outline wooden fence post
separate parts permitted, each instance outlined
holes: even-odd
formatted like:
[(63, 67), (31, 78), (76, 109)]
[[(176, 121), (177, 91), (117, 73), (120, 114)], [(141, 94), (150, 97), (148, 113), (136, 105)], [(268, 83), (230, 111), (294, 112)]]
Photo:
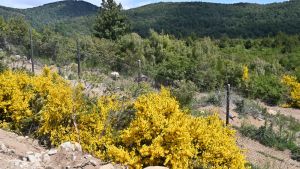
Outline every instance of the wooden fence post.
[(229, 119), (230, 113), (229, 115), (230, 105), (230, 84), (227, 84), (227, 88), (226, 103), (226, 125), (230, 124), (229, 123)]
[(30, 60), (31, 58), (32, 70), (33, 75), (35, 73), (34, 70), (34, 64), (33, 51), (33, 47), (32, 34), (32, 28), (30, 28), (30, 40), (31, 52), (31, 56)]
[(140, 84), (142, 74), (141, 71), (141, 61), (139, 58), (138, 63), (138, 69), (139, 67), (138, 76), (138, 84)]
[(81, 72), (80, 57), (80, 52), (79, 43), (78, 39), (76, 39), (77, 49), (77, 57), (78, 71), (78, 78), (81, 79)]

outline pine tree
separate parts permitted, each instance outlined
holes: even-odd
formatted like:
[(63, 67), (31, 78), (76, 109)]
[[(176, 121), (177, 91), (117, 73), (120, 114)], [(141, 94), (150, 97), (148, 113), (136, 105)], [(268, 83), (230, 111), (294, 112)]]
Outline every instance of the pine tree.
[(102, 0), (102, 1), (99, 14), (97, 17), (96, 24), (94, 28), (95, 32), (94, 34), (96, 37), (110, 39), (115, 40), (126, 33), (128, 31), (129, 27), (128, 22), (127, 24), (127, 19), (122, 13), (122, 6), (121, 4), (117, 4), (114, 0)]

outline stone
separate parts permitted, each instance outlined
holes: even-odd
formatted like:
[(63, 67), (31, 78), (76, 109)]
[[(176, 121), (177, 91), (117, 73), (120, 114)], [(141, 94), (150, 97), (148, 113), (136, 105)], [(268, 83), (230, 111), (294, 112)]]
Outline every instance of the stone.
[(45, 167), (45, 169), (54, 169), (54, 168), (50, 166), (46, 166), (48, 167)]
[(8, 150), (6, 146), (2, 143), (0, 141), (0, 153), (3, 152), (1, 153), (6, 153)]
[(49, 155), (47, 154), (43, 154), (42, 157), (42, 162), (44, 162), (45, 163), (50, 161), (51, 160)]
[(277, 112), (271, 109), (268, 109), (267, 112), (272, 115), (276, 115), (277, 113)]
[(75, 161), (77, 158), (78, 157), (74, 154), (71, 155), (73, 156), (71, 156), (73, 161)]
[(151, 166), (144, 168), (145, 169), (169, 169), (169, 168), (161, 166)]
[(41, 154), (39, 153), (27, 152), (26, 155), (27, 153), (27, 158), (29, 162), (39, 165), (39, 163), (41, 160)]
[(7, 149), (7, 153), (14, 154), (15, 154), (15, 150), (13, 149)]
[(29, 154), (31, 155), (27, 155), (27, 157), (29, 162), (34, 162), (32, 163), (39, 161), (34, 154)]
[(99, 169), (114, 169), (114, 166), (112, 164), (109, 164), (101, 166), (100, 165)]
[(91, 165), (92, 164), (93, 166), (97, 166), (98, 164), (98, 162), (97, 161), (92, 159), (92, 160), (89, 161)]
[(76, 151), (82, 152), (82, 148), (80, 144), (76, 142), (74, 144), (75, 148), (75, 152)]
[(21, 136), (19, 136), (15, 139), (17, 139), (17, 141), (21, 142), (25, 140), (25, 137)]
[(27, 151), (29, 152), (26, 152), (27, 157), (29, 155), (33, 155), (35, 153), (31, 151)]
[(65, 151), (74, 151), (75, 149), (74, 143), (73, 145), (71, 142), (64, 142), (66, 143), (62, 143), (60, 146), (61, 149)]
[(35, 145), (39, 145), (39, 141), (38, 140), (34, 140), (32, 144)]
[(57, 149), (50, 149), (47, 154), (50, 156), (57, 154)]
[(85, 154), (84, 157), (85, 159), (89, 159), (93, 157), (89, 154)]

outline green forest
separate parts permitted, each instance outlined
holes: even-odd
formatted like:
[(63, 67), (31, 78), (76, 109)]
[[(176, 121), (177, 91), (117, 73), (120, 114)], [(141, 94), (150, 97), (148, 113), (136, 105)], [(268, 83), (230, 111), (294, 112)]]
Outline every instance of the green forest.
[[(208, 36), (218, 38), (225, 36), (236, 38), (249, 38), (273, 36), (279, 32), (283, 32), (287, 34), (295, 34), (299, 33), (300, 27), (300, 2), (296, 0), (291, 0), (286, 2), (269, 4), (264, 5), (245, 3), (230, 4), (230, 5), (211, 3), (199, 2), (157, 3), (122, 11), (127, 17), (131, 25), (132, 31), (137, 33), (143, 37), (149, 36), (149, 29), (155, 30), (156, 32), (170, 34), (179, 38), (191, 36), (202, 37)], [(46, 25), (53, 27), (56, 31), (68, 35), (72, 35), (75, 31), (76, 33), (91, 34), (93, 31), (93, 24), (97, 14), (98, 7), (85, 1), (60, 1), (33, 8), (25, 9), (15, 9), (0, 6), (0, 15), (7, 19), (13, 16), (22, 16), (38, 30), (40, 30)]]

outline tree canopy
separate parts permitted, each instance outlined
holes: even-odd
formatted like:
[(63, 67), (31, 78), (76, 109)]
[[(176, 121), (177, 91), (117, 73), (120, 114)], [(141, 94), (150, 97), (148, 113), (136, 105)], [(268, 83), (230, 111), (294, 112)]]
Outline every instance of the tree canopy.
[(94, 34), (96, 37), (110, 39), (115, 40), (126, 33), (128, 30), (128, 24), (127, 24), (125, 15), (122, 14), (122, 6), (121, 4), (117, 4), (114, 0), (102, 0), (102, 1), (99, 13), (97, 17), (96, 22), (94, 29), (95, 30)]

